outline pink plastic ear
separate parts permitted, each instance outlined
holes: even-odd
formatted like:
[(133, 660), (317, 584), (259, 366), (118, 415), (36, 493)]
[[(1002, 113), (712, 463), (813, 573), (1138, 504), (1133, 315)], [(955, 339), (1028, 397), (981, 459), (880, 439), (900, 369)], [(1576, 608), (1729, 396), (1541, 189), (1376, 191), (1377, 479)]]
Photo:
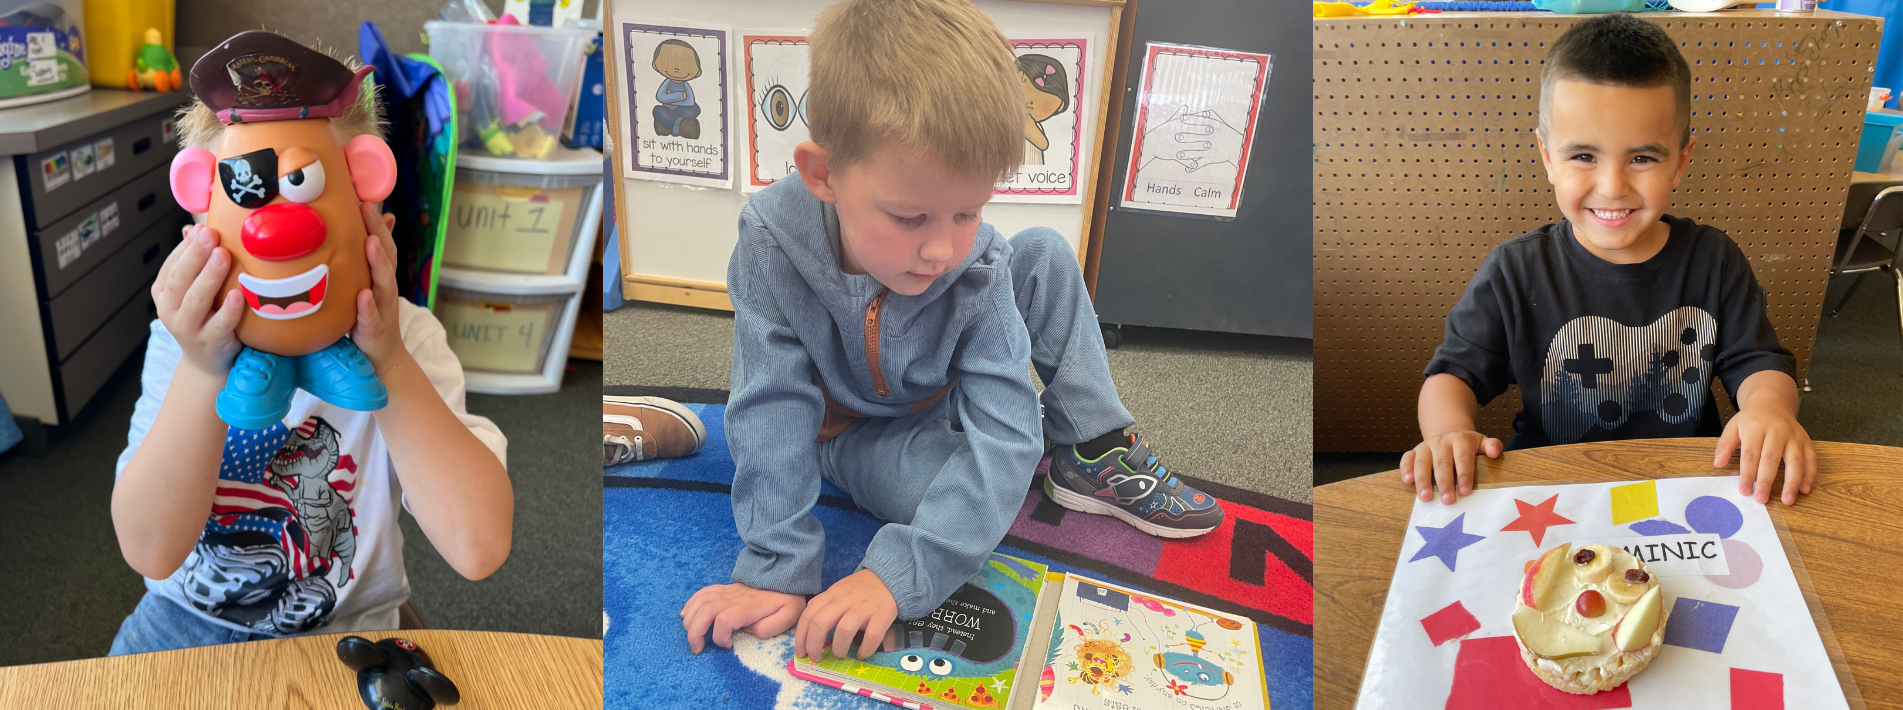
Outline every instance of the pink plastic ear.
[(350, 141), (344, 149), (352, 181), (360, 202), (379, 202), (386, 198), (393, 190), (397, 177), (397, 168), (393, 154), (386, 143), (380, 138), (370, 135), (360, 135)]
[(215, 177), (217, 158), (212, 152), (204, 148), (195, 146), (183, 149), (175, 156), (170, 168), (170, 181), (175, 200), (190, 213), (208, 213), (211, 192)]

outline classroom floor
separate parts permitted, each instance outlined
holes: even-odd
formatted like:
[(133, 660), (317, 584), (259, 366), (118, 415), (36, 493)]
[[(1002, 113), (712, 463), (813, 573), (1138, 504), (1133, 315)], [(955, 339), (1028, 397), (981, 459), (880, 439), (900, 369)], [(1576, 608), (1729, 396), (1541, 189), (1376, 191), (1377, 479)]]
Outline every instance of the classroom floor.
[[(1126, 326), (1120, 348), (1108, 351), (1112, 374), (1124, 402), (1136, 420), (1136, 429), (1150, 440), (1164, 466), (1190, 476), (1300, 502), (1310, 502), (1312, 356), (1308, 340)], [(604, 383), (649, 388), (675, 387), (728, 390), (732, 352), (732, 315), (725, 312), (632, 302), (604, 315)]]
[[(1808, 374), (1811, 391), (1802, 393), (1798, 418), (1812, 439), (1903, 447), (1903, 346), (1903, 325), (1899, 319), (1897, 283), (1886, 274), (1872, 273), (1836, 316), (1821, 318)], [(1400, 452), (1377, 453), (1318, 453), (1314, 455), (1315, 484), (1320, 485), (1397, 468)], [(1825, 295), (1825, 304), (1835, 304), (1850, 286), (1852, 277), (1833, 277)]]
[[(509, 468), (516, 500), (514, 545), (509, 559), (496, 574), (481, 582), (465, 581), (444, 562), (409, 515), (401, 516), (413, 604), (429, 628), (511, 631), (594, 638), (601, 636), (601, 489), (596, 476), (599, 452), (594, 409), (601, 382), (599, 363), (573, 360), (562, 391), (552, 395), (509, 397), (470, 394), (468, 410), (492, 418), (509, 438)], [(0, 628), (8, 629), (11, 643), (0, 645), (0, 666), (105, 656), (121, 622), (144, 593), (141, 577), (122, 561), (109, 514), (114, 463), (125, 444), (126, 426), (138, 397), (140, 357), (136, 356), (121, 369), (77, 420), (53, 434), (45, 457), (34, 458), (17, 448), (0, 456), (0, 568)]]

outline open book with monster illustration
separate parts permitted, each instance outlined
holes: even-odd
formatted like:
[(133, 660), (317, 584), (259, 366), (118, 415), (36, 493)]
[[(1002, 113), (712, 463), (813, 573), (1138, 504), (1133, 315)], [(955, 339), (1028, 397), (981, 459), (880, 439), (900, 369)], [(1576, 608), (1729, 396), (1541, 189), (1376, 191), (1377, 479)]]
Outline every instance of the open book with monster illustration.
[(878, 652), (865, 661), (826, 654), (822, 660), (796, 658), (787, 668), (798, 677), (916, 710), (985, 709), (1025, 710), (1119, 708), (1217, 710), (1269, 708), (1256, 625), (1250, 620), (1132, 591), (1072, 574), (1048, 573), (1043, 565), (994, 552), (978, 575), (926, 618), (895, 623)]

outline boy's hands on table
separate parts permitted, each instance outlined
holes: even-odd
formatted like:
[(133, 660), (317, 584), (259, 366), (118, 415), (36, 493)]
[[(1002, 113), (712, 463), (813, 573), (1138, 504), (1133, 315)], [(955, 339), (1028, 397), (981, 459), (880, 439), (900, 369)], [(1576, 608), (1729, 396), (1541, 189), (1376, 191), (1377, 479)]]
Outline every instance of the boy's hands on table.
[(855, 634), (864, 631), (857, 658), (864, 660), (877, 652), (897, 614), (896, 601), (882, 580), (869, 569), (861, 569), (814, 597), (800, 616), (795, 638), (795, 654), (817, 660), (821, 658), (827, 646), (827, 634), (831, 631), (833, 655), (840, 658), (846, 658)]
[(185, 363), (191, 371), (222, 383), (242, 347), (234, 334), (244, 310), (244, 302), (237, 288), (219, 294), (231, 265), (231, 255), (220, 244), (219, 234), (203, 224), (184, 228), (184, 240), (168, 256), (151, 288), (159, 319), (178, 343)]
[(1415, 485), (1419, 501), (1430, 501), (1437, 490), (1441, 503), (1452, 504), (1456, 495), (1465, 496), (1472, 492), (1477, 468), (1476, 454), (1483, 453), (1489, 458), (1499, 458), (1504, 447), (1500, 439), (1487, 437), (1476, 431), (1451, 431), (1427, 438), (1412, 450), (1404, 453), (1400, 466), (1403, 482)]
[[(1759, 503), (1767, 503), (1770, 498), (1781, 461), (1785, 470), (1785, 481), (1781, 498), (1784, 505), (1794, 505), (1799, 494), (1809, 494), (1816, 475), (1816, 453), (1807, 432), (1795, 419), (1794, 408), (1746, 405), (1730, 420), (1717, 444), (1713, 467), (1722, 468), (1728, 464), (1734, 449), (1740, 453), (1739, 494), (1754, 496)], [(1744, 400), (1755, 404), (1756, 400)]]
[(742, 630), (758, 638), (768, 638), (784, 632), (793, 626), (808, 604), (804, 596), (757, 589), (739, 583), (704, 587), (694, 594), (680, 612), (687, 635), (690, 651), (697, 654), (704, 649), (706, 637), (711, 629), (714, 643), (723, 648), (731, 648), (733, 631)]

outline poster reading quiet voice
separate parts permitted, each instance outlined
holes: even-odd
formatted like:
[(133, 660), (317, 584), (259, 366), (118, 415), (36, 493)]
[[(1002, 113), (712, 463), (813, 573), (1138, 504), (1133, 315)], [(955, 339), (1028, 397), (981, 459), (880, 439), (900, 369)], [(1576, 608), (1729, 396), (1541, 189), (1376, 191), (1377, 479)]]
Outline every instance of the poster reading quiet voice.
[(714, 25), (684, 26), (628, 22), (620, 24), (628, 110), (621, 133), (626, 177), (726, 188), (733, 174), (728, 137), (727, 27)]
[(1011, 202), (1081, 203), (1082, 199), (1078, 184), (1084, 99), (1084, 72), (1088, 38), (1067, 39), (1011, 39), (1026, 110), (1023, 126), (1023, 162), (1017, 172), (1000, 183), (994, 193), (994, 201)]

